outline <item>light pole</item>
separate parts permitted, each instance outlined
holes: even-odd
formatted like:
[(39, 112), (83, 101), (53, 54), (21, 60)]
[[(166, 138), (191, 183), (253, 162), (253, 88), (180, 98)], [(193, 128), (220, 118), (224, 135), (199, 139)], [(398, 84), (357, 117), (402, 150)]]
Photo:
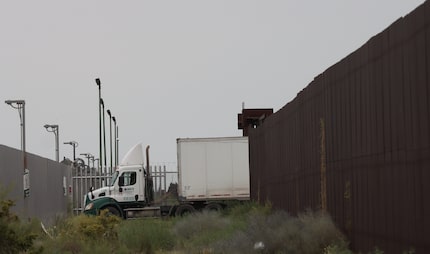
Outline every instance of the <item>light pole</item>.
[(108, 108), (107, 113), (109, 115), (110, 121), (110, 127), (109, 125), (110, 133), (110, 174), (112, 174), (112, 168), (113, 164), (112, 155), (113, 155), (112, 150), (112, 115), (110, 110)]
[(87, 164), (89, 168), (90, 166), (90, 158), (95, 158), (91, 155), (93, 154), (87, 153), (81, 153), (80, 155), (84, 156), (87, 160)]
[(97, 159), (97, 161), (99, 160), (94, 157), (94, 156), (91, 157), (92, 165), (92, 169), (96, 170), (95, 169), (95, 162)]
[(59, 162), (59, 126), (57, 125), (53, 125), (45, 124), (44, 126), (48, 132), (53, 132), (55, 136), (55, 145), (56, 157), (56, 161)]
[[(106, 173), (107, 164), (106, 157), (106, 143), (105, 126), (105, 110), (104, 103), (103, 99), (100, 99), (100, 101), (102, 108), (103, 125), (103, 135), (104, 151), (104, 157), (105, 173)], [(102, 170), (103, 172), (103, 167)]]
[(77, 160), (76, 159), (75, 152), (76, 146), (77, 148), (79, 144), (77, 143), (79, 142), (73, 141), (68, 141), (70, 142), (65, 142), (62, 144), (66, 144), (74, 146), (73, 147), (73, 161)]
[(117, 124), (116, 129), (116, 158), (118, 165), (119, 163), (119, 133), (118, 129), (119, 131), (119, 127)]
[(114, 146), (115, 150), (114, 155), (114, 163), (116, 169), (117, 166), (117, 141), (116, 143), (117, 137), (117, 133), (116, 128), (117, 130), (116, 119), (114, 115), (112, 118), (112, 119), (114, 123), (114, 143), (115, 141)]
[[(25, 197), (23, 198), (29, 197), (30, 192), (29, 191), (30, 186), (29, 177), (29, 172), (27, 168), (26, 151), (25, 127), (25, 101), (23, 100), (6, 100), (5, 103), (9, 105), (13, 108), (18, 109), (19, 114), (20, 118), (21, 132), (21, 148), (23, 156), (23, 161), (24, 183), (24, 196)], [(26, 217), (27, 207), (27, 203), (24, 198), (24, 201), (24, 214)]]
[(95, 165), (94, 162), (95, 161), (97, 161), (97, 173), (99, 170), (99, 160), (101, 159), (97, 158), (94, 158), (93, 165)]
[(25, 145), (25, 101), (23, 100), (6, 100), (5, 103), (18, 110), (20, 118), (21, 132), (21, 150), (25, 153), (26, 148)]
[(102, 163), (102, 127), (101, 110), (101, 105), (102, 101), (101, 96), (101, 82), (99, 78), (96, 78), (95, 80), (98, 87), (99, 95), (98, 103), (99, 105), (99, 159), (100, 157), (99, 164), (102, 171), (103, 166)]

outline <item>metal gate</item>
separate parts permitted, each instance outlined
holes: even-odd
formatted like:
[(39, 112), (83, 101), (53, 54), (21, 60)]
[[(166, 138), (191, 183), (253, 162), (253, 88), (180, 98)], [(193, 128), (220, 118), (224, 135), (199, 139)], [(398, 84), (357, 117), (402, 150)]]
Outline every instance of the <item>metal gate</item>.
[(73, 215), (79, 215), (83, 211), (84, 207), (84, 197), (89, 191), (90, 187), (94, 187), (96, 189), (109, 185), (109, 183), (111, 176), (109, 173), (104, 173), (106, 170), (103, 172), (98, 169), (100, 168), (91, 167), (85, 164), (82, 159), (77, 159), (73, 165), (72, 174), (72, 199)]

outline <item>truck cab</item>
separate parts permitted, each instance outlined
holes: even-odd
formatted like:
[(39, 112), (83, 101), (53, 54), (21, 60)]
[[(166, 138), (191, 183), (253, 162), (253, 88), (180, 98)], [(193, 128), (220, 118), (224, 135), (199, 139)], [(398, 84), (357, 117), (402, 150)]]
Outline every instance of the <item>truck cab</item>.
[[(84, 198), (84, 213), (96, 215), (100, 213), (101, 210), (106, 209), (112, 214), (125, 218), (125, 210), (129, 208), (142, 208), (148, 206), (151, 201), (152, 181), (143, 165), (142, 146), (138, 144), (128, 152), (120, 166), (111, 177), (110, 185), (95, 190), (91, 188)], [(145, 186), (151, 187), (146, 192)]]

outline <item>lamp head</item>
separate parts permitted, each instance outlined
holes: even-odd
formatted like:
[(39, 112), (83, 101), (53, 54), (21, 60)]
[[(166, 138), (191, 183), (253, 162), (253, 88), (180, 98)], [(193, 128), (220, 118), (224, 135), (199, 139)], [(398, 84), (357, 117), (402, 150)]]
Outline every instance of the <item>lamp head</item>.
[(45, 124), (44, 126), (48, 132), (56, 132), (54, 131), (58, 130), (58, 125), (53, 125)]
[(53, 125), (45, 124), (44, 127), (47, 128), (56, 128), (59, 126), (55, 124)]
[(68, 141), (70, 142), (65, 142), (62, 144), (67, 144), (75, 146), (78, 146), (78, 142), (74, 141)]
[(85, 156), (87, 158), (94, 158), (94, 156), (90, 153), (82, 153), (79, 155)]
[(13, 106), (13, 104), (21, 105), (25, 105), (25, 100), (6, 100), (5, 103), (9, 105)]
[(101, 82), (99, 78), (96, 78), (95, 80), (98, 87), (100, 88), (101, 84)]
[(107, 113), (111, 118), (111, 112), (108, 108)]

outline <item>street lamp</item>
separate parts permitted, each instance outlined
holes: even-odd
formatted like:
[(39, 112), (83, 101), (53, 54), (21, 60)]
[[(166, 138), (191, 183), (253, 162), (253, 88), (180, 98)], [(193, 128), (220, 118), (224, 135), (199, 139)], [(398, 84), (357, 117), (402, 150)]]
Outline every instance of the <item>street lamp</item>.
[(112, 150), (112, 115), (110, 110), (108, 108), (107, 113), (109, 115), (110, 121), (110, 127), (109, 125), (110, 129), (110, 174), (112, 174), (112, 168), (113, 164), (112, 155), (113, 155)]
[[(5, 103), (9, 105), (13, 108), (18, 109), (20, 119), (21, 131), (21, 148), (23, 156), (23, 161), (24, 183), (24, 198), (29, 197), (29, 190), (30, 186), (29, 177), (29, 172), (27, 168), (26, 151), (25, 127), (25, 101), (23, 100), (6, 100)], [(24, 214), (26, 217), (27, 207), (27, 203), (28, 202), (24, 201)]]
[(87, 159), (87, 163), (89, 170), (90, 168), (90, 159), (95, 157), (91, 154), (89, 153), (82, 153), (79, 155), (85, 156)]
[(116, 129), (116, 156), (117, 164), (119, 164), (119, 127), (117, 124)]
[(96, 168), (95, 167), (95, 161), (99, 162), (98, 161), (98, 159), (93, 156), (91, 158), (92, 163), (92, 167), (95, 171)]
[(114, 157), (114, 161), (115, 163), (114, 164), (116, 169), (117, 163), (117, 141), (116, 143), (117, 137), (117, 133), (116, 128), (117, 130), (116, 119), (114, 115), (112, 118), (112, 119), (114, 123), (114, 142), (115, 142), (114, 146), (115, 150)]
[(94, 158), (93, 161), (93, 167), (95, 165), (95, 161), (97, 161), (97, 173), (99, 170), (99, 160), (101, 159), (97, 158)]
[(21, 149), (25, 154), (25, 101), (23, 100), (6, 100), (5, 103), (9, 105), (13, 108), (18, 109), (19, 114), (20, 118), (21, 132)]
[(59, 126), (57, 125), (53, 125), (45, 124), (44, 126), (48, 132), (53, 132), (55, 136), (55, 141), (56, 157), (56, 161), (59, 162)]
[(102, 128), (101, 111), (101, 101), (102, 103), (101, 94), (101, 82), (99, 78), (96, 78), (95, 80), (98, 87), (99, 94), (99, 98), (98, 102), (99, 106), (99, 157), (100, 159), (99, 162), (101, 170), (103, 168), (102, 165)]
[[(100, 103), (102, 107), (103, 126), (103, 135), (104, 151), (104, 157), (105, 173), (106, 173), (107, 164), (106, 157), (106, 143), (105, 126), (105, 110), (104, 103), (103, 99), (100, 99)], [(103, 172), (103, 167), (102, 170)]]
[(73, 147), (73, 161), (77, 160), (76, 159), (75, 152), (76, 146), (77, 148), (79, 144), (77, 143), (79, 142), (73, 141), (68, 141), (70, 142), (65, 142), (62, 144), (66, 144), (74, 146)]

